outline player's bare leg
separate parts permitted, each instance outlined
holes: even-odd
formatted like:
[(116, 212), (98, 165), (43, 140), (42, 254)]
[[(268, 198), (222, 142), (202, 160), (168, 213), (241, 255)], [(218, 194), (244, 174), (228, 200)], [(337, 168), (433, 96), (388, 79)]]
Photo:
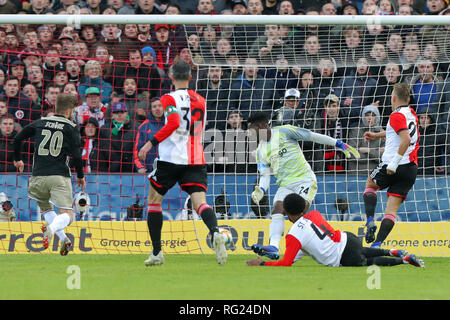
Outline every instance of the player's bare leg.
[(374, 215), (377, 202), (377, 197), (376, 193), (378, 189), (378, 187), (372, 179), (369, 176), (366, 182), (366, 185), (363, 196), (366, 218), (367, 219), (366, 224), (366, 229), (367, 227), (365, 238), (366, 242), (369, 243), (373, 242), (375, 239), (375, 233), (377, 229), (375, 222)]
[(213, 210), (206, 202), (206, 192), (192, 192), (190, 195), (194, 210), (202, 217), (202, 220), (208, 228), (212, 236), (212, 240), (211, 238), (213, 248), (216, 254), (216, 259), (219, 265), (224, 265), (227, 260), (227, 253), (225, 244), (226, 240), (225, 235), (219, 233), (218, 230), (217, 219), (216, 215)]
[(285, 219), (283, 205), (283, 201), (278, 201), (274, 203), (274, 205), (271, 214), (271, 222), (269, 228), (269, 245), (263, 246), (256, 244), (252, 246), (252, 250), (257, 254), (261, 256), (265, 256), (273, 260), (279, 260), (279, 246), (284, 230), (284, 225)]
[[(279, 260), (279, 247), (280, 243), (284, 230), (285, 215), (282, 201), (277, 201), (274, 205), (271, 215), (271, 223), (269, 227), (269, 246), (263, 246), (256, 244), (252, 246), (252, 250), (257, 254), (261, 256), (265, 256), (273, 260)], [(305, 211), (305, 212), (309, 209), (310, 205), (309, 202)]]
[(164, 263), (164, 257), (161, 248), (161, 234), (163, 222), (163, 218), (161, 204), (164, 196), (159, 194), (153, 187), (150, 183), (149, 190), (148, 204), (147, 223), (149, 232), (152, 243), (153, 250), (151, 251), (149, 256), (144, 262), (145, 266), (160, 265)]
[(374, 243), (373, 242), (372, 247), (380, 247), (382, 242), (385, 240), (393, 228), (394, 227), (396, 215), (400, 206), (404, 202), (404, 198), (396, 196), (389, 195), (387, 203), (384, 217), (381, 222), (380, 229), (378, 233)]

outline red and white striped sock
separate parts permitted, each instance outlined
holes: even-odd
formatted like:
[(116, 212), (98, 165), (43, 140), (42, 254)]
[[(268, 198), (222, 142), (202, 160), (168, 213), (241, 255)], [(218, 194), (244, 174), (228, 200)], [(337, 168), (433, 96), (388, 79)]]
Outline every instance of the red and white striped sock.
[(395, 224), (395, 215), (393, 214), (385, 214), (381, 222), (379, 231), (375, 240), (375, 242), (378, 242), (382, 243), (387, 237), (393, 228)]

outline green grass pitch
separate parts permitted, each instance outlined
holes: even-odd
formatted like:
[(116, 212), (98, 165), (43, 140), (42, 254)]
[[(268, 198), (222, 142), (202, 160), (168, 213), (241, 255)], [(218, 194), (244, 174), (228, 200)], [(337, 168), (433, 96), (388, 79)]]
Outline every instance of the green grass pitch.
[[(56, 255), (0, 255), (0, 299), (92, 299), (109, 300), (113, 299), (188, 300), (279, 300), (378, 299), (382, 300), (439, 299), (450, 300), (450, 258), (425, 258), (426, 269), (404, 265), (393, 267), (380, 267), (379, 272), (379, 288), (376, 289), (375, 274), (364, 267), (331, 268), (319, 265), (307, 256), (290, 267), (250, 267), (245, 264), (246, 260), (253, 259), (255, 255), (229, 255), (227, 264), (221, 267), (217, 264), (213, 255), (165, 255), (166, 263), (161, 266), (145, 267), (143, 263), (147, 255), (70, 255), (63, 257)], [(80, 288), (68, 288), (79, 282)], [(374, 288), (368, 289), (368, 281)], [(218, 291), (216, 284), (220, 284)]]

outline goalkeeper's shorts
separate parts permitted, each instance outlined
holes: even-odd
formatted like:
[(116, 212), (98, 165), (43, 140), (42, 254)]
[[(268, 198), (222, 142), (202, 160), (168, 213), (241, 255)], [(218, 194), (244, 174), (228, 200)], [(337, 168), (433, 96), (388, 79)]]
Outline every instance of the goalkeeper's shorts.
[(300, 181), (292, 183), (282, 187), (279, 187), (274, 197), (273, 203), (279, 201), (283, 201), (286, 196), (292, 193), (298, 194), (303, 198), (311, 205), (317, 193), (318, 188), (317, 187), (317, 183), (314, 179), (309, 181)]

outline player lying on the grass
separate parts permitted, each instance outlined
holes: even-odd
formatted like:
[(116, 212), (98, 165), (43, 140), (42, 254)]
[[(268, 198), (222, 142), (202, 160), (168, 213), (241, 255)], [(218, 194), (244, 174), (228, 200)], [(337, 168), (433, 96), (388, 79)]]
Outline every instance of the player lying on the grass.
[[(60, 94), (56, 97), (55, 115), (50, 117), (44, 117), (24, 127), (14, 140), (15, 157), (14, 166), (23, 173), (24, 165), (21, 154), (21, 145), (23, 140), (32, 138), (35, 143), (35, 147), (33, 161), (32, 176), (29, 181), (28, 194), (30, 198), (35, 199), (47, 224), (42, 227), (44, 248), (48, 248), (54, 233), (61, 241), (60, 255), (67, 255), (72, 243), (63, 231), (74, 219), (72, 206), (73, 202), (71, 175), (71, 171), (67, 163), (71, 155), (77, 174), (77, 184), (84, 191), (86, 183), (84, 176), (80, 146), (81, 138), (76, 126), (72, 121), (74, 109), (78, 104), (78, 99), (72, 95)], [(59, 215), (54, 211), (53, 205), (57, 207)]]
[(147, 176), (150, 181), (148, 204), (148, 213), (147, 222), (153, 248), (148, 259), (143, 262), (148, 266), (164, 264), (164, 257), (161, 248), (161, 234), (163, 222), (163, 218), (161, 205), (164, 195), (178, 182), (182, 190), (189, 194), (194, 209), (208, 228), (212, 237), (211, 241), (216, 254), (217, 262), (221, 265), (225, 264), (227, 259), (227, 253), (225, 245), (226, 237), (218, 231), (216, 214), (206, 201), (207, 179), (207, 173), (202, 142), (202, 135), (204, 130), (206, 117), (206, 106), (205, 99), (192, 90), (188, 90), (189, 82), (191, 78), (191, 68), (189, 64), (183, 61), (178, 61), (172, 66), (169, 75), (176, 90), (160, 97), (165, 114), (165, 124), (158, 133), (140, 149), (138, 157), (145, 162), (146, 155), (153, 146), (158, 146), (158, 158), (154, 161), (153, 171)]
[(336, 230), (332, 228), (318, 211), (311, 211), (306, 214), (303, 213), (307, 203), (302, 197), (295, 193), (292, 193), (285, 197), (283, 203), (284, 209), (290, 220), (293, 224), (286, 236), (286, 251), (282, 260), (276, 261), (264, 261), (260, 258), (247, 261), (247, 265), (254, 266), (264, 265), (265, 266), (290, 266), (296, 261), (306, 254), (310, 255), (316, 262), (328, 266), (366, 266), (370, 265), (387, 266), (391, 266), (405, 264), (410, 264), (417, 267), (424, 267), (424, 262), (412, 254), (408, 255), (406, 251), (402, 250), (394, 249), (367, 248), (362, 246), (361, 241), (351, 232)]
[(255, 188), (251, 195), (252, 200), (258, 205), (270, 185), (270, 176), (272, 171), (277, 180), (278, 189), (274, 197), (274, 203), (271, 215), (271, 223), (269, 227), (269, 246), (253, 245), (253, 250), (258, 254), (275, 260), (279, 258), (279, 245), (284, 229), (283, 200), (285, 196), (293, 192), (303, 197), (306, 203), (304, 213), (308, 210), (317, 192), (317, 182), (315, 174), (306, 160), (299, 145), (299, 141), (310, 141), (321, 144), (332, 146), (342, 150), (348, 159), (352, 155), (356, 158), (360, 158), (359, 151), (341, 141), (328, 136), (316, 133), (306, 129), (288, 125), (278, 126), (271, 129), (267, 115), (263, 112), (255, 112), (249, 117), (248, 121), (251, 134), (255, 134), (258, 145), (256, 158), (261, 176), (259, 183)]
[[(385, 131), (379, 132), (366, 132), (364, 136), (365, 140), (369, 141), (386, 137), (385, 150), (382, 156), (382, 162), (375, 168), (367, 179), (366, 186), (363, 197), (367, 219), (366, 225), (367, 229), (366, 234), (366, 243), (374, 242), (371, 247), (380, 247), (382, 242), (385, 240), (393, 228), (395, 223), (396, 215), (400, 206), (406, 198), (409, 191), (414, 185), (417, 173), (417, 153), (419, 146), (419, 138), (418, 121), (415, 111), (409, 106), (410, 96), (409, 84), (397, 83), (394, 87), (391, 97), (392, 111)], [(377, 190), (387, 188), (388, 199), (384, 216), (381, 222), (379, 231), (375, 238), (376, 227), (374, 219), (375, 209), (377, 202)]]

